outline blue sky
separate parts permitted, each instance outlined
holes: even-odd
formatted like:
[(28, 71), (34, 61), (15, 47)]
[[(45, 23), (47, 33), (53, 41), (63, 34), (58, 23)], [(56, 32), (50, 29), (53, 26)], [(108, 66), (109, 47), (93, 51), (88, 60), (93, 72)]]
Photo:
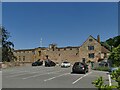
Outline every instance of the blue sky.
[(29, 3), (31, 2), (23, 3), (9, 3), (7, 2), (2, 4), (2, 9), (3, 9), (2, 13), (3, 17), (3, 21), (2, 22), (4, 27), (9, 31), (11, 35), (10, 39), (15, 45), (15, 49), (20, 49), (33, 48), (40, 47), (40, 41), (41, 37), (43, 41), (43, 46), (47, 48), (50, 43), (57, 43), (59, 47), (68, 46), (79, 46), (87, 39), (89, 35), (91, 35), (96, 38), (99, 33), (101, 40), (101, 41), (105, 41), (107, 39), (118, 35), (118, 8), (117, 3), (91, 3), (81, 3), (83, 2), (75, 3), (51, 3), (53, 2), (47, 3), (38, 2), (34, 3)]

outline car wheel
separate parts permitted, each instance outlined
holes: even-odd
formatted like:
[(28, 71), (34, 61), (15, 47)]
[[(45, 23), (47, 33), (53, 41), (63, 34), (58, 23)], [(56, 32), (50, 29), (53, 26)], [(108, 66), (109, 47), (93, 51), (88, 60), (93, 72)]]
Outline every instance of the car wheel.
[(75, 73), (76, 72), (72, 71), (71, 74)]

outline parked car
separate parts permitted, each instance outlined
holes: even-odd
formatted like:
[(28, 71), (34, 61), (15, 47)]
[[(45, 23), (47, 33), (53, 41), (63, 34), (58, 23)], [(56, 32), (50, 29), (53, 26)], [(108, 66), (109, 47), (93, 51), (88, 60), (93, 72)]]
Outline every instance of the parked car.
[(109, 72), (111, 73), (119, 69), (120, 67), (110, 67)]
[(62, 62), (61, 65), (61, 67), (70, 67), (71, 66), (70, 62), (64, 61), (66, 62)]
[(45, 67), (49, 67), (57, 65), (56, 64), (56, 63), (48, 59), (46, 60), (45, 61)]
[(41, 61), (40, 59), (32, 63), (32, 66), (39, 66), (43, 65), (43, 61)]
[(104, 66), (106, 66), (107, 68), (108, 64), (107, 62), (101, 62), (100, 61), (99, 66), (103, 67)]
[(88, 71), (88, 65), (84, 63), (80, 62), (75, 62), (72, 68), (72, 73), (82, 73), (86, 74)]

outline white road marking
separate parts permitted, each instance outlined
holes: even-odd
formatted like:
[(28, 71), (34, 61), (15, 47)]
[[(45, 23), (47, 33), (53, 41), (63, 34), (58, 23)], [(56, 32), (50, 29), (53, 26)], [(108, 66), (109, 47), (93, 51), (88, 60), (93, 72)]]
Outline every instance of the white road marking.
[(24, 73), (15, 75), (7, 76), (7, 78), (11, 77), (15, 77), (28, 74), (32, 74), (36, 72), (31, 72), (33, 73)]
[(88, 73), (79, 78), (75, 81), (71, 84), (75, 84), (76, 83), (84, 77), (92, 73), (91, 71), (90, 73)]
[(20, 72), (15, 72), (9, 74), (15, 74), (25, 72), (29, 72), (27, 71), (18, 71)]
[[(10, 77), (15, 77), (27, 74), (32, 74), (41, 72), (42, 71), (38, 71), (37, 69), (37, 72), (27, 71), (21, 71), (8, 74), (9, 75), (11, 76), (6, 76), (7, 78)], [(51, 69), (49, 70), (43, 70), (42, 73), (44, 71), (51, 71)], [(10, 75), (12, 74), (18, 74), (16, 75)], [(25, 72), (26, 72), (26, 73), (25, 74)], [(20, 73), (21, 73), (21, 74), (20, 75)]]
[(66, 75), (71, 74), (69, 73), (64, 73), (64, 74), (54, 77), (44, 80), (45, 82), (56, 78)]
[(59, 70), (61, 71), (56, 71), (47, 73), (35, 75), (24, 78), (21, 79), (27, 79), (37, 77), (43, 75), (55, 73), (60, 72), (65, 70)]
[(112, 85), (111, 80), (111, 76), (112, 75), (108, 74), (109, 84), (110, 87)]

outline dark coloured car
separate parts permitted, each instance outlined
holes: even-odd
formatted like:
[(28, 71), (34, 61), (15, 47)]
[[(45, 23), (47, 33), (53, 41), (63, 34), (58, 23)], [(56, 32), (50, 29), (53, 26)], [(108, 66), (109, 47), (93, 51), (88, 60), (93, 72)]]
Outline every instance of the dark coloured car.
[(32, 63), (32, 66), (39, 66), (43, 65), (43, 61), (40, 61), (40, 59)]
[(49, 67), (57, 65), (56, 64), (56, 63), (48, 59), (49, 60), (45, 60), (45, 67)]
[(88, 65), (84, 63), (80, 62), (75, 62), (72, 68), (72, 73), (82, 73), (86, 74), (88, 71)]

